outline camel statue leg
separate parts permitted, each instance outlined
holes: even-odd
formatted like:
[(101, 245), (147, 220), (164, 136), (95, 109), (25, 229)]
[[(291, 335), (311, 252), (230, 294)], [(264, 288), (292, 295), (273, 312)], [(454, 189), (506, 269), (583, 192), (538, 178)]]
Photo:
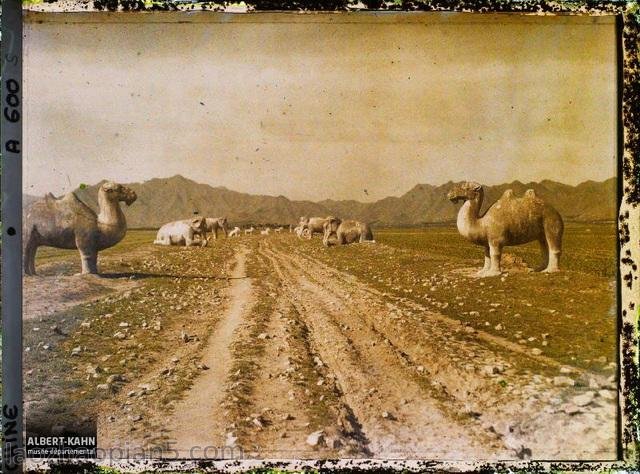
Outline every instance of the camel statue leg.
[(76, 246), (80, 254), (81, 260), (81, 274), (98, 274), (97, 265), (97, 250), (94, 243), (90, 237), (76, 237)]
[(558, 216), (554, 218), (545, 219), (544, 224), (544, 236), (548, 250), (548, 263), (543, 272), (548, 273), (559, 271), (559, 263), (562, 247), (562, 239), (564, 227), (562, 220)]
[(80, 250), (81, 262), (81, 268), (82, 266), (81, 274), (98, 274), (97, 265), (97, 253), (93, 253), (89, 251), (84, 250)]
[(502, 245), (497, 243), (489, 243), (490, 263), (490, 267), (483, 275), (484, 277), (497, 276), (501, 275), (501, 261)]
[(33, 233), (29, 233), (29, 234), (25, 240), (26, 244), (23, 256), (23, 261), (24, 273), (27, 275), (36, 275), (35, 264), (35, 259), (38, 245), (34, 238)]
[(548, 262), (546, 268), (541, 271), (546, 273), (550, 273), (559, 271), (559, 261), (561, 253), (561, 245), (559, 239), (556, 241), (552, 238), (547, 238), (546, 243), (548, 247)]
[(36, 269), (35, 262), (38, 246), (36, 243), (31, 249), (30, 251), (29, 258), (29, 264), (30, 274), (32, 275), (36, 275)]
[(489, 271), (491, 267), (491, 263), (490, 250), (489, 246), (485, 246), (487, 247), (484, 247), (484, 264), (483, 268), (478, 271), (476, 275), (476, 276), (481, 277), (485, 276), (486, 272), (488, 272)]
[(540, 248), (541, 252), (541, 263), (537, 266), (536, 266), (534, 271), (539, 272), (543, 271), (548, 265), (549, 259), (549, 248), (546, 240), (544, 236), (539, 239)]

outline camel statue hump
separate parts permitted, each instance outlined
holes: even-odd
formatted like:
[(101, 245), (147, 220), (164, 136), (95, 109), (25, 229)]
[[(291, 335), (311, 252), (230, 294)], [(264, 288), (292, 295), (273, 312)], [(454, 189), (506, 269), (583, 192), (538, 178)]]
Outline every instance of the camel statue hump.
[(500, 199), (511, 199), (514, 197), (514, 193), (512, 189), (508, 189), (506, 190), (505, 190)]

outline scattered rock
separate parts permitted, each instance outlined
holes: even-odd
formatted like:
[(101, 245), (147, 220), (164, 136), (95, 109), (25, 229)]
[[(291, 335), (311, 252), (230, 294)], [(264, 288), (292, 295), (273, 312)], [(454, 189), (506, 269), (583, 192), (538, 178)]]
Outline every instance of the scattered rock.
[(564, 376), (557, 376), (553, 378), (553, 384), (556, 386), (574, 386), (576, 382), (572, 379), (568, 377)]
[(106, 384), (122, 383), (126, 382), (126, 380), (124, 376), (120, 374), (113, 374), (108, 377), (106, 382), (108, 383)]
[(259, 339), (264, 340), (269, 338), (269, 337), (267, 333), (262, 333), (257, 336), (258, 338)]
[(590, 391), (574, 397), (572, 399), (573, 404), (574, 404), (579, 407), (587, 406), (588, 405), (593, 401), (595, 397), (595, 393), (592, 391)]
[(483, 367), (483, 372), (488, 375), (493, 375), (502, 373), (504, 369), (500, 366), (494, 365), (488, 365)]
[(603, 389), (598, 391), (598, 395), (602, 398), (606, 400), (614, 400), (617, 396), (617, 392), (612, 390), (609, 390)]
[(395, 418), (392, 414), (387, 411), (383, 411), (381, 415), (382, 417), (383, 418), (389, 420), (395, 420)]
[(87, 365), (86, 372), (92, 375), (97, 375), (103, 372), (103, 370), (98, 366)]
[(158, 388), (158, 386), (152, 383), (148, 383), (144, 384), (139, 384), (138, 387), (139, 388), (146, 392), (152, 392), (157, 390)]
[(569, 403), (563, 405), (560, 409), (563, 412), (569, 415), (573, 415), (577, 414), (581, 412), (581, 409), (577, 406), (573, 404)]
[(225, 446), (230, 447), (234, 447), (236, 443), (237, 439), (238, 438), (232, 434), (234, 433), (229, 432), (226, 434), (225, 445)]
[(260, 429), (264, 428), (264, 424), (261, 418), (262, 417), (255, 417), (251, 420), (254, 425)]
[(81, 354), (82, 348), (79, 346), (72, 348), (71, 355), (73, 356), (77, 356)]
[(532, 354), (537, 356), (542, 355), (543, 351), (541, 349), (537, 348), (532, 348), (531, 351)]
[(325, 443), (324, 431), (323, 430), (319, 430), (310, 434), (306, 439), (306, 443), (309, 445), (314, 447), (320, 445), (324, 445)]

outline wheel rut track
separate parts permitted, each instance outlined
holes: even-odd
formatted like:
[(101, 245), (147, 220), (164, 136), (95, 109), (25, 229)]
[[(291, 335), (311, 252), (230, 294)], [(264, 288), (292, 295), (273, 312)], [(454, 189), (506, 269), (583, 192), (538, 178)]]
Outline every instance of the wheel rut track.
[(450, 459), (473, 457), (488, 459), (495, 450), (488, 450), (484, 442), (467, 434), (465, 427), (445, 415), (431, 396), (413, 380), (413, 374), (407, 373), (393, 348), (356, 312), (342, 314), (343, 297), (322, 285), (290, 257), (280, 252), (268, 243), (260, 250), (270, 258), (276, 273), (281, 279), (284, 293), (305, 319), (311, 330), (314, 345), (336, 377), (347, 406), (351, 408), (365, 436), (369, 439), (368, 449), (375, 457), (408, 457)]
[(218, 324), (209, 338), (202, 360), (210, 369), (198, 377), (173, 412), (173, 417), (167, 420), (169, 450), (176, 452), (182, 457), (191, 457), (190, 450), (195, 446), (201, 447), (208, 446), (221, 447), (225, 446), (226, 421), (219, 415), (222, 410), (221, 403), (224, 399), (228, 375), (228, 369), (231, 365), (232, 355), (231, 347), (236, 335), (236, 331), (241, 325), (246, 314), (254, 303), (252, 296), (252, 282), (245, 274), (245, 261), (249, 249), (242, 247), (236, 255), (236, 265), (232, 275), (232, 283), (229, 289), (230, 303), (224, 317)]
[[(257, 298), (268, 297), (276, 303), (270, 307), (269, 315), (266, 319), (259, 305), (253, 308), (246, 325), (254, 327), (235, 342), (260, 348), (248, 358), (240, 356), (245, 363), (250, 361), (255, 369), (253, 376), (244, 371), (239, 377), (249, 383), (251, 392), (250, 403), (239, 405), (234, 417), (239, 444), (250, 458), (334, 458), (368, 454), (349, 408), (341, 403), (339, 391), (308, 337), (309, 329), (296, 310), (282, 294), (278, 279), (274, 277), (271, 263), (265, 255), (256, 252), (252, 261), (255, 269), (262, 271), (268, 269), (269, 275), (254, 280), (254, 288)], [(325, 442), (313, 447), (305, 442), (309, 433), (320, 429), (324, 432)], [(235, 405), (235, 390), (230, 390), (226, 402), (231, 406)], [(263, 333), (263, 338), (258, 337), (255, 326), (258, 320), (263, 321), (259, 332)], [(323, 380), (322, 385), (315, 384), (317, 380)]]
[[(360, 311), (359, 315), (384, 337), (408, 367), (423, 369), (420, 378), (438, 385), (440, 405), (446, 413), (457, 412), (466, 414), (463, 423), (469, 427), (466, 432), (482, 439), (490, 438), (486, 446), (493, 446), (492, 457), (503, 459), (521, 458), (528, 454), (539, 459), (562, 459), (568, 451), (582, 458), (599, 459), (611, 455), (613, 443), (613, 430), (607, 413), (609, 402), (601, 400), (592, 406), (584, 407), (583, 415), (568, 418), (557, 405), (581, 392), (572, 388), (554, 387), (550, 378), (538, 375), (542, 371), (557, 370), (558, 361), (548, 361), (546, 357), (530, 357), (519, 348), (511, 351), (513, 344), (504, 344), (502, 339), (479, 331), (467, 335), (459, 322), (404, 299), (384, 294), (364, 283), (356, 277), (317, 260), (288, 245), (279, 255), (321, 286), (325, 286), (350, 303), (352, 294), (357, 300), (368, 294), (373, 306), (384, 304), (391, 311)], [(492, 375), (485, 373), (485, 368), (496, 365), (506, 367), (503, 373)], [(570, 441), (565, 437), (549, 446), (550, 440), (560, 437), (560, 433), (576, 433)], [(589, 443), (581, 442), (579, 434), (588, 434)], [(522, 363), (530, 365), (533, 360), (538, 365), (523, 370)], [(505, 390), (497, 381), (508, 380)], [(400, 309), (401, 317), (392, 313)], [(479, 454), (476, 459), (488, 459)]]

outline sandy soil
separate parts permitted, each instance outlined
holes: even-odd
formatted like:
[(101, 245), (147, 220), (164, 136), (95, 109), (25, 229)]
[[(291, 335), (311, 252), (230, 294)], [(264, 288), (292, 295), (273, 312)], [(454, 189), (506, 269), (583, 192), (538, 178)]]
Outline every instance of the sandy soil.
[[(163, 443), (170, 439), (184, 457), (192, 446), (239, 447), (246, 457), (265, 458), (367, 457), (388, 458), (404, 457), (438, 459), (509, 459), (612, 458), (615, 453), (614, 399), (610, 380), (567, 366), (560, 367), (554, 360), (527, 353), (513, 343), (463, 325), (454, 320), (405, 300), (383, 294), (352, 276), (282, 246), (280, 238), (257, 238), (248, 246), (238, 246), (235, 265), (227, 292), (228, 303), (202, 353), (201, 361), (211, 369), (202, 372), (177, 404), (154, 414), (157, 426), (164, 426)], [(554, 377), (562, 374), (588, 381), (587, 385), (567, 387), (554, 383)]]
[(108, 278), (102, 278), (96, 275), (77, 275), (71, 276), (58, 275), (54, 276), (32, 276), (23, 278), (23, 312), (25, 319), (38, 319), (80, 304), (98, 299), (114, 292), (124, 292), (132, 289), (139, 285), (139, 281), (125, 278), (112, 279)]
[[(87, 419), (98, 412), (99, 447), (146, 451), (146, 455), (170, 457), (259, 458), (416, 458), (445, 460), (466, 459), (612, 459), (615, 455), (615, 381), (606, 376), (565, 365), (504, 338), (445, 315), (414, 300), (385, 292), (333, 265), (328, 253), (312, 256), (290, 235), (228, 239), (209, 249), (161, 249), (143, 245), (128, 262), (127, 273), (112, 273), (112, 278), (65, 276), (73, 270), (62, 260), (42, 266), (44, 276), (25, 279), (25, 303), (30, 317), (25, 321), (26, 366), (32, 369), (26, 385), (27, 413), (57, 413), (70, 403)], [(382, 244), (367, 244), (356, 256), (395, 259), (393, 249)], [(107, 268), (120, 269), (120, 254), (105, 257)], [(68, 425), (74, 421), (61, 416), (57, 424)], [(56, 393), (57, 397), (40, 397), (41, 393)]]

